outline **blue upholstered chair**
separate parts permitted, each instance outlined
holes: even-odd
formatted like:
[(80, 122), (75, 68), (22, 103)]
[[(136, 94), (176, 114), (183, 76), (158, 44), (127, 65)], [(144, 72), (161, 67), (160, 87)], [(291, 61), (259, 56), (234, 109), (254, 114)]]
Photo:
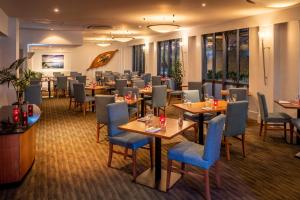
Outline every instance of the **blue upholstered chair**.
[(268, 124), (272, 123), (271, 124), (273, 125), (282, 126), (284, 127), (284, 133), (285, 139), (287, 133), (286, 124), (289, 123), (291, 128), (292, 126), (291, 122), (291, 118), (288, 114), (280, 112), (269, 113), (268, 110), (266, 100), (264, 95), (258, 92), (257, 94), (258, 96), (259, 107), (261, 119), (260, 130), (259, 134), (261, 137), (262, 130), (264, 126), (264, 134), (263, 139), (265, 142), (266, 134), (267, 136)]
[(67, 88), (68, 90), (67, 83), (67, 76), (58, 76), (57, 79), (57, 83), (55, 89), (56, 96), (58, 97), (59, 95), (58, 96), (59, 91), (63, 92), (64, 97), (66, 94)]
[(73, 83), (74, 91), (74, 95), (75, 101), (78, 106), (78, 103), (83, 111), (84, 116), (85, 116), (87, 108), (91, 109), (92, 104), (94, 104), (95, 98), (91, 96), (86, 96), (85, 89), (85, 88), (84, 84), (80, 83), (75, 83), (74, 85)]
[(203, 93), (202, 82), (188, 82), (188, 90), (198, 90), (199, 92), (199, 97), (201, 101)]
[(152, 100), (146, 100), (145, 103), (146, 105), (151, 107), (152, 108), (156, 111), (156, 117), (157, 115), (158, 117), (160, 109), (161, 111), (162, 109), (165, 115), (165, 110), (167, 103), (167, 86), (165, 85), (161, 85), (157, 86), (153, 86), (152, 89)]
[(216, 173), (217, 185), (220, 186), (219, 165), (221, 141), (222, 139), (222, 133), (225, 121), (225, 115), (221, 114), (209, 121), (209, 126), (206, 139), (204, 146), (193, 142), (187, 141), (182, 142), (169, 149), (168, 153), (167, 176), (167, 189), (169, 189), (170, 177), (172, 169), (172, 161), (176, 161), (181, 163), (181, 173), (184, 174), (185, 172), (185, 164), (193, 165), (200, 168), (204, 170), (205, 188), (205, 193), (206, 199), (210, 199), (209, 172), (210, 168), (214, 165), (216, 165)]
[(95, 98), (96, 113), (97, 125), (97, 132), (96, 139), (97, 143), (99, 143), (100, 131), (104, 126), (107, 126), (108, 122), (107, 105), (115, 102), (115, 98), (114, 95), (96, 95)]
[(78, 83), (78, 81), (76, 80), (69, 80), (69, 109), (71, 109), (72, 105), (73, 102), (75, 105), (74, 91), (74, 87), (72, 86), (76, 83)]
[(152, 76), (152, 86), (155, 86), (162, 85), (161, 81), (161, 77), (159, 76)]
[[(152, 151), (153, 145), (152, 138), (141, 134), (129, 132), (124, 131), (119, 129), (118, 126), (128, 123), (129, 119), (128, 111), (128, 107), (126, 103), (122, 101), (122, 103), (107, 104), (108, 122), (109, 147), (108, 167), (111, 167), (112, 157), (113, 153), (121, 154), (122, 155), (127, 156), (127, 149), (131, 149), (133, 151), (131, 156), (133, 161), (133, 180), (135, 180), (137, 176), (136, 171), (136, 167), (137, 149), (149, 144), (150, 148), (151, 168), (152, 166)], [(113, 145), (117, 145), (125, 148), (125, 154), (113, 150)]]
[(207, 82), (203, 84), (203, 93), (208, 95), (209, 97), (213, 96), (212, 85), (212, 83), (211, 82)]
[(78, 82), (83, 84), (86, 85), (86, 76), (85, 76), (79, 75), (81, 76), (76, 76), (76, 79)]
[(118, 79), (117, 78), (115, 87), (116, 91), (115, 92), (119, 94), (121, 96), (123, 96), (123, 91), (124, 87), (127, 87), (127, 79)]
[(131, 74), (131, 70), (124, 70), (124, 74)]
[(169, 92), (168, 103), (170, 106), (171, 99), (173, 96), (177, 97), (181, 97), (179, 98), (182, 99), (183, 93), (183, 91), (182, 90), (178, 90), (178, 88), (176, 88), (175, 80), (172, 78), (171, 78), (167, 80), (167, 84), (168, 88), (172, 90), (173, 91)]
[[(195, 89), (197, 90), (183, 90), (183, 94), (185, 99), (190, 102), (193, 103), (200, 102), (199, 90)], [(188, 112), (184, 112), (184, 116), (183, 114), (184, 119), (187, 119), (198, 122), (199, 116), (199, 114), (195, 114)], [(205, 121), (209, 120), (214, 116), (210, 113), (204, 113), (204, 119)]]
[(31, 85), (26, 88), (25, 93), (25, 101), (29, 103), (30, 104), (32, 104), (41, 105), (42, 101), (41, 90), (41, 85), (39, 84), (35, 84), (37, 85)]
[(146, 85), (150, 83), (151, 81), (151, 74), (149, 73), (145, 73), (143, 77), (142, 77)]
[(248, 101), (236, 101), (238, 102), (234, 102), (228, 103), (227, 107), (226, 116), (225, 129), (223, 134), (225, 143), (226, 149), (227, 160), (230, 160), (230, 145), (227, 139), (229, 137), (236, 137), (240, 135), (241, 135), (242, 147), (243, 151), (243, 155), (245, 158), (245, 130), (247, 125), (248, 109)]
[(145, 84), (144, 80), (140, 79), (141, 80), (134, 80), (133, 82), (133, 86), (138, 88), (141, 89), (145, 88)]
[(232, 98), (234, 94), (235, 96), (236, 94), (236, 101), (248, 101), (248, 95), (247, 88), (229, 88), (229, 97)]

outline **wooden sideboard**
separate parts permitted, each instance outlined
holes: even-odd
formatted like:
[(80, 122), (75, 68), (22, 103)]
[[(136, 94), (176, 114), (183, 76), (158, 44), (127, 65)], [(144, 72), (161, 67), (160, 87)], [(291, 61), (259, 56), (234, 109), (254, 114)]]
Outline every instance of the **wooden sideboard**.
[[(36, 123), (39, 119), (39, 115), (35, 115), (32, 119), (29, 120), (30, 122), (29, 126), (18, 130), (12, 129), (8, 130), (0, 127), (0, 184), (7, 184), (11, 183), (20, 182), (29, 171), (33, 164), (35, 159), (36, 145)], [(5, 114), (1, 108), (0, 113), (1, 115)]]

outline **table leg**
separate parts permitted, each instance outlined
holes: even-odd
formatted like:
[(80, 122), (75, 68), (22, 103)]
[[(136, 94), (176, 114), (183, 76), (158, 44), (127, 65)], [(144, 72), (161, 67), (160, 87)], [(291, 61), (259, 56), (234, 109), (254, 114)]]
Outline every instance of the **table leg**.
[(141, 93), (141, 99), (142, 97), (141, 104), (141, 117), (144, 117), (145, 115), (145, 106), (144, 93)]
[(204, 136), (203, 138), (204, 132), (204, 126), (203, 128), (204, 117), (203, 113), (200, 113), (198, 117), (198, 128), (199, 140), (199, 144), (202, 144), (203, 146), (204, 142)]
[[(95, 112), (95, 104), (92, 104), (92, 112)], [(92, 89), (92, 94), (93, 98), (95, 95), (95, 91), (96, 90)]]
[(160, 187), (159, 186), (159, 185), (161, 178), (161, 138), (156, 137), (155, 140), (155, 180), (156, 188)]
[(49, 100), (51, 97), (51, 82), (52, 81), (48, 80), (48, 90)]

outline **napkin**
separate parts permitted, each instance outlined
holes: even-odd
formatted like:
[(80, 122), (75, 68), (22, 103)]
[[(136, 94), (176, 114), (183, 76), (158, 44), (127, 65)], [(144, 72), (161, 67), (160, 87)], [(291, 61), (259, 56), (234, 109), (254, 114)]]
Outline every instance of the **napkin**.
[(146, 132), (154, 133), (159, 131), (162, 129), (154, 127), (150, 127), (146, 129)]

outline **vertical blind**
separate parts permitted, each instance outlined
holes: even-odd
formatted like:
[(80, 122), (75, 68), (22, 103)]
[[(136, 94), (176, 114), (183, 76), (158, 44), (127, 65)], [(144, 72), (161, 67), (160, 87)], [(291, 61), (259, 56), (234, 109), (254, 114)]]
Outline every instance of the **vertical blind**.
[(180, 43), (181, 39), (172, 39), (174, 40), (170, 40), (162, 41), (158, 42), (158, 49), (157, 54), (158, 52), (157, 63), (157, 75), (168, 76), (170, 76), (172, 71), (174, 70), (175, 64), (180, 58)]
[(140, 72), (138, 73), (141, 74), (145, 72), (145, 59), (144, 46), (146, 45), (142, 44), (144, 45), (137, 45), (133, 46), (133, 66), (132, 71)]

